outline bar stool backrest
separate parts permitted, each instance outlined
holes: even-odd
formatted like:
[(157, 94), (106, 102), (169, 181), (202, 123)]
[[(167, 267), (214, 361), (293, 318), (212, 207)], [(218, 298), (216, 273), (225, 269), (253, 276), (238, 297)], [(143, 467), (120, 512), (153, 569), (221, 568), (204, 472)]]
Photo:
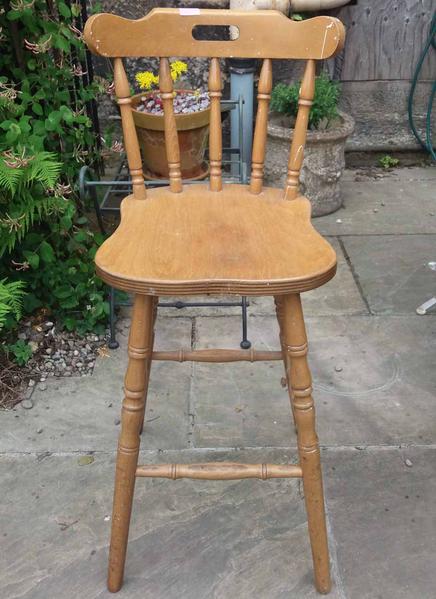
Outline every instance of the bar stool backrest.
[[(216, 192), (222, 190), (222, 142), (220, 101), (222, 85), (219, 58), (263, 58), (258, 88), (258, 108), (253, 144), (250, 192), (258, 195), (262, 190), (269, 101), (272, 87), (272, 59), (291, 59), (306, 60), (306, 65), (300, 91), (298, 112), (289, 157), (284, 199), (291, 200), (297, 197), (300, 170), (302, 165), (310, 108), (313, 101), (315, 85), (315, 61), (330, 58), (342, 49), (345, 36), (344, 26), (337, 18), (321, 16), (298, 22), (289, 19), (279, 12), (270, 10), (249, 12), (207, 9), (174, 9), (156, 8), (140, 20), (130, 20), (111, 14), (100, 14), (89, 17), (85, 27), (84, 38), (88, 46), (95, 54), (114, 59), (114, 77), (116, 93), (120, 107), (126, 149), (134, 196), (138, 199), (146, 198), (140, 151), (133, 118), (130, 88), (122, 59), (128, 57), (136, 58), (147, 56), (160, 58), (159, 85), (164, 109), (165, 143), (169, 170), (170, 190), (175, 193), (183, 192), (180, 162), (180, 151), (173, 105), (173, 86), (168, 57), (211, 57), (208, 83), (211, 106), (209, 146), (210, 170), (210, 190)], [(232, 26), (232, 40), (196, 40), (196, 27)]]

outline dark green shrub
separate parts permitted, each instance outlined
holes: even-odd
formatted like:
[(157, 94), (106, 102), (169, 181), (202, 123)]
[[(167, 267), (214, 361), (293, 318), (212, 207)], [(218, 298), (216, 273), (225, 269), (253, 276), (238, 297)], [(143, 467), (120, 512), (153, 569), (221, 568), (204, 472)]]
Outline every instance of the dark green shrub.
[[(313, 104), (310, 111), (309, 120), (309, 126), (317, 129), (321, 122), (327, 125), (338, 116), (337, 108), (340, 92), (339, 84), (330, 80), (327, 75), (322, 74), (315, 80), (315, 91)], [(271, 99), (271, 109), (276, 112), (296, 117), (298, 109), (298, 102), (300, 83), (288, 85), (279, 82), (273, 89)]]
[[(98, 157), (96, 138), (86, 108), (104, 86), (80, 84), (85, 75), (84, 46), (77, 26), (81, 5), (60, 0), (19, 0), (0, 12), (0, 31), (2, 46), (0, 57), (0, 202), (0, 277), (5, 282), (23, 282), (26, 294), (22, 299), (24, 311), (29, 313), (40, 307), (47, 308), (63, 326), (83, 332), (102, 327), (108, 312), (105, 286), (94, 274), (93, 258), (102, 238), (91, 229), (76, 194), (76, 181), (79, 168), (85, 163), (92, 164)], [(13, 324), (13, 313), (9, 312), (5, 328)]]

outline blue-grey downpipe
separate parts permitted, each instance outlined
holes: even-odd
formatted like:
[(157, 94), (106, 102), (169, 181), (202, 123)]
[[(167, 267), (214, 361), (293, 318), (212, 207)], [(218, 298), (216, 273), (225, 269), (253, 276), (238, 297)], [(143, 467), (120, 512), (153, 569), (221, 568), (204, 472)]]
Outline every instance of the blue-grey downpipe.
[[(241, 95), (244, 101), (242, 115), (242, 146), (241, 148), (243, 165), (248, 176), (250, 172), (253, 131), (253, 103), (254, 73), (256, 69), (256, 59), (249, 59), (232, 58), (228, 60), (230, 75), (231, 99), (237, 101)], [(239, 112), (236, 108), (231, 111), (231, 148), (238, 148), (240, 143), (239, 137), (240, 133)], [(239, 173), (238, 164), (232, 164), (232, 176), (238, 177)]]

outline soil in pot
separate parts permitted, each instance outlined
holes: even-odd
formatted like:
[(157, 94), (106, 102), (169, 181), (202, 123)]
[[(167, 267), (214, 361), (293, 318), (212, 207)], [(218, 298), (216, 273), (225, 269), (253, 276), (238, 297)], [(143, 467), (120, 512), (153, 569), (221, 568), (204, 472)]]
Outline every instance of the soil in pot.
[[(209, 131), (210, 107), (208, 92), (196, 93), (191, 90), (177, 90), (174, 99), (174, 110), (179, 139), (182, 179), (189, 179), (204, 178), (208, 172), (205, 156)], [(158, 91), (133, 96), (132, 103), (134, 120), (142, 153), (145, 176), (149, 178), (168, 178), (169, 174), (165, 147), (163, 110)]]

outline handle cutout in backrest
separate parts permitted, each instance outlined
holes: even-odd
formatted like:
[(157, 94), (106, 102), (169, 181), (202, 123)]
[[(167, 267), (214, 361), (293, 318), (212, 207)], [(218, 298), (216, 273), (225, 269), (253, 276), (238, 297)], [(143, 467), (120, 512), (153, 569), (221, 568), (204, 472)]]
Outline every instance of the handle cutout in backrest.
[(197, 41), (215, 41), (219, 40), (227, 42), (230, 41), (234, 41), (238, 39), (240, 34), (238, 27), (232, 26), (232, 35), (230, 38), (230, 25), (204, 25), (198, 24), (193, 27), (192, 34), (193, 39)]

